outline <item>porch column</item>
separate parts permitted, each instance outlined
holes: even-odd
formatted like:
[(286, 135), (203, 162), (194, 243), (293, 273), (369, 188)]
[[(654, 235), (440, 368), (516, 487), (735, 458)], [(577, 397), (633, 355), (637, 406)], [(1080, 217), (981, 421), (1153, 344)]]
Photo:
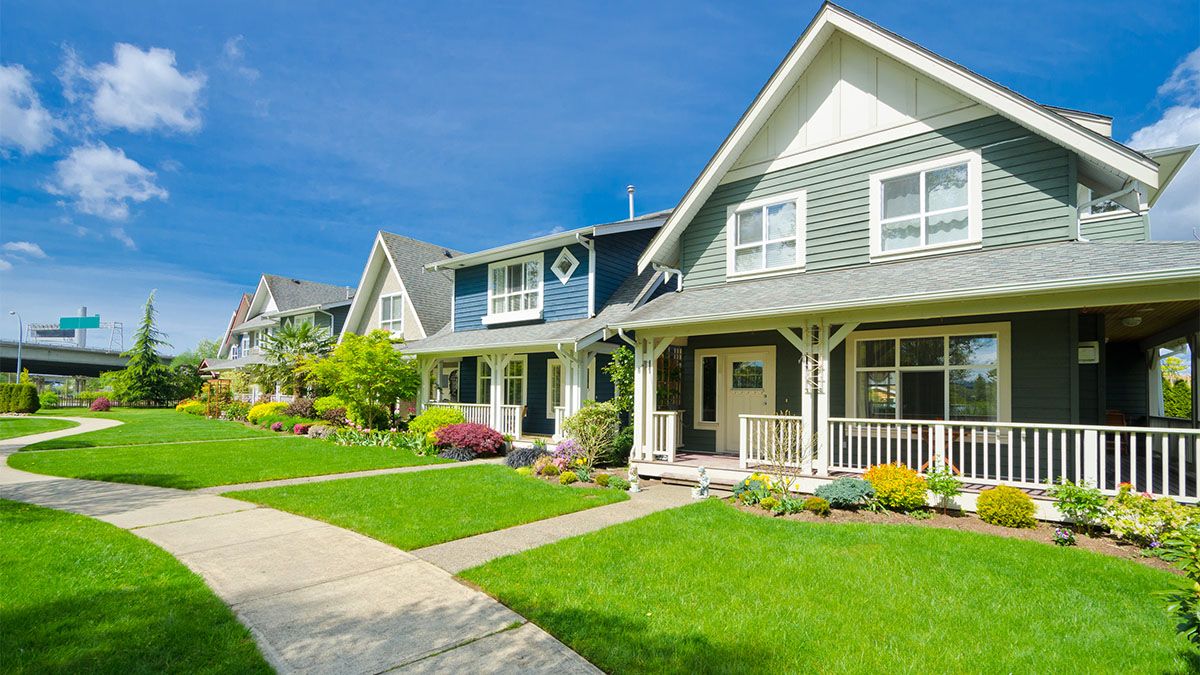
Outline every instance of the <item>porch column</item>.
[(489, 409), (492, 428), (501, 432), (503, 428), (503, 413), (502, 409), (505, 394), (504, 377), (506, 367), (513, 358), (513, 354), (492, 354), (483, 356), (491, 371), (490, 386), (490, 400)]
[(815, 458), (811, 456), (814, 451), (821, 452), (812, 446), (816, 443), (816, 422), (814, 416), (814, 380), (816, 373), (813, 367), (813, 333), (811, 324), (806, 324), (803, 329), (802, 338), (806, 348), (801, 354), (801, 414), (804, 437), (802, 441), (804, 449), (808, 455), (805, 459), (811, 470), (816, 467)]
[(830, 399), (829, 394), (829, 364), (830, 346), (828, 336), (828, 325), (822, 320), (817, 328), (817, 333), (815, 337), (819, 344), (816, 354), (817, 358), (815, 365), (817, 371), (815, 381), (817, 389), (816, 396), (817, 452), (815, 469), (818, 476), (828, 476), (830, 452), (829, 437)]
[(431, 370), (436, 361), (425, 357), (417, 357), (417, 363), (420, 375), (420, 388), (417, 398), (418, 411), (423, 411), (427, 406), (431, 381)]
[(555, 353), (562, 364), (562, 372), (564, 391), (563, 406), (568, 417), (579, 411), (582, 407), (584, 391), (586, 380), (586, 364), (589, 362), (585, 353), (556, 349)]

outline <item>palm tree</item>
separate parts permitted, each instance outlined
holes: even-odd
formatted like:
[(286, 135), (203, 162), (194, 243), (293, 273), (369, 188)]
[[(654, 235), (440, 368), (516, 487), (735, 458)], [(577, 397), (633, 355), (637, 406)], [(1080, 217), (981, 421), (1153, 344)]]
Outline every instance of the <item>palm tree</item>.
[(326, 328), (319, 327), (308, 321), (285, 323), (280, 329), (264, 337), (260, 343), (267, 363), (251, 367), (257, 379), (281, 385), (291, 390), (294, 396), (300, 396), (308, 378), (300, 367), (306, 361), (324, 357), (331, 351), (336, 341)]

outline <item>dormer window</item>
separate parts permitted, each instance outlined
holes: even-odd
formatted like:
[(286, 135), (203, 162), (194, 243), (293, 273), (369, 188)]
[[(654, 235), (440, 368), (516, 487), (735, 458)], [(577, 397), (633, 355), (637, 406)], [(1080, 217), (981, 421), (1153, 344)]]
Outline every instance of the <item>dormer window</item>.
[(542, 318), (542, 253), (519, 259), (489, 264), (488, 307), (488, 314), (483, 317), (483, 323), (488, 324), (535, 320)]
[(919, 255), (928, 252), (944, 252), (978, 247), (982, 240), (981, 185), (981, 159), (978, 153), (973, 152), (871, 175), (870, 219), (871, 223), (871, 255), (873, 259)]
[(727, 276), (734, 277), (755, 275), (803, 268), (804, 263), (805, 191), (798, 192), (752, 201), (728, 209), (727, 263)]
[(381, 296), (379, 305), (380, 321), (380, 328), (389, 331), (394, 335), (399, 335), (403, 333), (403, 319), (404, 311), (402, 294), (398, 293)]

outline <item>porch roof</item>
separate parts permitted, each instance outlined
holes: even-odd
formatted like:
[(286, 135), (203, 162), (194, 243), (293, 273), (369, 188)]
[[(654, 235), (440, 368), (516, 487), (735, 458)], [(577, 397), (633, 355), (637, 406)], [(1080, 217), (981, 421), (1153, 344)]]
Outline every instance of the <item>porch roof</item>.
[(660, 273), (653, 270), (648, 270), (640, 274), (631, 276), (622, 284), (596, 316), (582, 319), (536, 323), (454, 332), (452, 324), (424, 340), (407, 342), (402, 348), (406, 353), (460, 355), (502, 350), (515, 351), (552, 348), (560, 344), (577, 348), (581, 342), (601, 337), (604, 329), (628, 317), (632, 308), (647, 289), (651, 287)]
[(1200, 281), (1200, 242), (1140, 242), (1106, 243), (1072, 241), (983, 250), (847, 268), (732, 282), (662, 294), (611, 325), (632, 330), (683, 323), (696, 323), (862, 309), (899, 304), (981, 299), (1062, 290), (1081, 290), (1166, 281)]

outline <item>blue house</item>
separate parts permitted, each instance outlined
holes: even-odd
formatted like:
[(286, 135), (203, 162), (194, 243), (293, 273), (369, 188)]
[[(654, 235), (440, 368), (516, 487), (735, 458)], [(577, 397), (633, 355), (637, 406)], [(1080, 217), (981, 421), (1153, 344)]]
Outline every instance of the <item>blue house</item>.
[(611, 381), (601, 371), (622, 339), (605, 328), (628, 313), (628, 309), (651, 294), (664, 275), (653, 268), (638, 275), (636, 262), (669, 213), (659, 212), (617, 222), (574, 229), (471, 254), (458, 255), (426, 265), (427, 274), (446, 275), (454, 283), (449, 323), (434, 335), (407, 343), (405, 352), (418, 356), (423, 372), (422, 405), (451, 406), (462, 410), (469, 421), (487, 424), (514, 437), (557, 436), (562, 421), (589, 400), (606, 400), (612, 397)]

